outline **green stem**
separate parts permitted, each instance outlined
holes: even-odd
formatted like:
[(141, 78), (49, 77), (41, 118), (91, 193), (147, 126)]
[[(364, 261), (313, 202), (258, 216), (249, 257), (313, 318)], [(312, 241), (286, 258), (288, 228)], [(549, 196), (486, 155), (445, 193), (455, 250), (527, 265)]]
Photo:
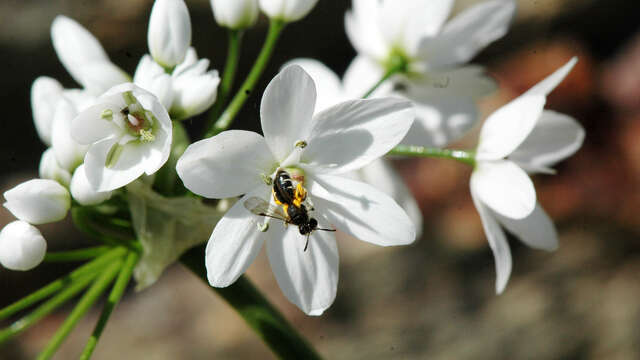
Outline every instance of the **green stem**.
[(240, 88), (226, 109), (221, 116), (205, 134), (204, 137), (211, 137), (229, 128), (235, 117), (240, 110), (251, 93), (264, 70), (270, 58), (274, 48), (281, 33), (285, 26), (285, 22), (279, 20), (271, 19), (267, 36), (264, 44), (249, 74)]
[[(267, 299), (253, 285), (245, 276), (241, 276), (236, 282), (225, 288), (211, 288), (215, 291), (230, 304), (247, 323), (262, 339), (277, 356), (283, 359), (320, 359), (320, 357), (305, 339), (299, 334)], [(204, 260), (204, 245), (192, 249), (181, 257), (181, 262), (204, 281), (208, 285)]]
[(393, 67), (388, 70), (377, 83), (372, 86), (362, 97), (363, 99), (367, 99), (378, 87), (392, 76), (400, 72), (401, 68), (399, 67)]
[(54, 252), (50, 252), (45, 255), (44, 262), (62, 262), (83, 261), (95, 258), (106, 253), (112, 247), (106, 246), (96, 246), (98, 247), (93, 247), (82, 249), (68, 251)]
[(29, 306), (45, 298), (62, 289), (66, 286), (70, 285), (89, 275), (94, 276), (97, 272), (103, 268), (115, 258), (123, 256), (126, 250), (123, 248), (116, 248), (108, 252), (94, 260), (78, 268), (69, 274), (52, 282), (33, 293), (0, 310), (0, 320), (4, 319)]
[(395, 155), (419, 157), (445, 158), (454, 160), (473, 166), (475, 165), (475, 153), (471, 151), (456, 150), (450, 149), (431, 148), (427, 147), (407, 145), (398, 145), (387, 154), (390, 155)]
[(65, 320), (58, 330), (51, 339), (43, 351), (39, 355), (37, 359), (41, 360), (46, 359), (50, 359), (78, 322), (86, 313), (116, 276), (122, 266), (122, 261), (120, 260), (109, 265), (99, 276), (79, 301), (75, 307)]
[(206, 123), (205, 129), (209, 129), (220, 116), (226, 104), (235, 79), (236, 71), (240, 55), (241, 42), (243, 31), (231, 29), (228, 32), (228, 52), (221, 83), (218, 89), (218, 93), (216, 101), (210, 113), (210, 115)]
[(120, 300), (123, 295), (127, 285), (132, 277), (133, 270), (139, 259), (139, 254), (134, 252), (130, 252), (121, 270), (104, 307), (97, 324), (80, 357), (81, 360), (88, 360), (91, 356), (113, 310)]
[(72, 219), (75, 226), (82, 232), (95, 239), (113, 247), (118, 246), (126, 247), (134, 251), (143, 251), (139, 242), (135, 240), (135, 234), (132, 229), (129, 222), (111, 218), (102, 214), (96, 213), (90, 208), (86, 207), (74, 207), (71, 209)]

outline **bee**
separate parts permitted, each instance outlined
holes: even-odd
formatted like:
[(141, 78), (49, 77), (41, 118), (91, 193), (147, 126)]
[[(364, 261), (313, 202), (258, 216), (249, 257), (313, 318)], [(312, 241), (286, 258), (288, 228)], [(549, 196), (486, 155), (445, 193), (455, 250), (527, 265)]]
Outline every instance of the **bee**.
[(261, 216), (269, 217), (281, 220), (288, 224), (292, 224), (298, 226), (301, 235), (306, 235), (305, 252), (307, 249), (310, 235), (314, 230), (333, 231), (337, 231), (334, 229), (319, 228), (317, 220), (309, 216), (307, 206), (304, 204), (307, 200), (307, 192), (300, 182), (294, 187), (291, 177), (285, 170), (279, 168), (274, 179), (272, 192), (275, 203), (283, 208), (272, 206), (265, 200), (257, 197), (251, 197), (244, 202), (244, 206), (254, 214)]

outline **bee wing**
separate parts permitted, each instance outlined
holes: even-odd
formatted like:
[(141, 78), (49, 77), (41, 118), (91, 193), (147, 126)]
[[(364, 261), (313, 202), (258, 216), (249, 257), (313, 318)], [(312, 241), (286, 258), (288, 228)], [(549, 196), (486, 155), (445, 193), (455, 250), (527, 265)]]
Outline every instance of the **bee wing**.
[(276, 218), (287, 222), (288, 220), (286, 216), (280, 208), (273, 206), (263, 199), (258, 197), (251, 197), (244, 202), (245, 208), (251, 212), (256, 215), (262, 216), (266, 216)]

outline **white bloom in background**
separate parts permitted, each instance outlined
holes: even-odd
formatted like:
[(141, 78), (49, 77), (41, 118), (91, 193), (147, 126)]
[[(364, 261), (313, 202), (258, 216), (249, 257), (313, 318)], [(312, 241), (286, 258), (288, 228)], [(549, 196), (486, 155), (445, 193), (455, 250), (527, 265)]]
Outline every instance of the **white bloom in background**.
[(112, 191), (99, 192), (94, 190), (90, 184), (85, 172), (85, 165), (83, 164), (78, 167), (75, 171), (72, 178), (71, 177), (70, 188), (71, 196), (80, 204), (86, 206), (99, 204), (112, 197)]
[(533, 183), (525, 171), (532, 173), (552, 173), (550, 166), (571, 155), (579, 149), (584, 139), (584, 129), (570, 116), (543, 110), (547, 95), (561, 82), (577, 61), (575, 57), (565, 65), (522, 95), (496, 111), (488, 117), (481, 130), (476, 155), (476, 166), (471, 176), (470, 185), (471, 194), (475, 205), (481, 217), (484, 229), (495, 257), (497, 278), (496, 291), (500, 294), (504, 289), (510, 275), (512, 264), (510, 251), (502, 225), (528, 245), (535, 248), (550, 250), (557, 248), (557, 237), (555, 229), (548, 216), (537, 202)]
[(280, 20), (287, 22), (291, 22), (299, 20), (306, 16), (316, 4), (319, 0), (259, 0), (259, 4), (262, 11), (270, 18)]
[(216, 22), (221, 26), (227, 27), (233, 29), (239, 29), (248, 28), (254, 25), (257, 20), (259, 14), (258, 7), (258, 0), (210, 0), (211, 5)]
[(54, 117), (52, 131), (52, 147), (58, 164), (64, 169), (71, 172), (79, 165), (81, 164), (88, 148), (87, 146), (77, 143), (71, 136), (70, 130), (72, 121), (78, 113), (74, 105), (68, 100), (62, 98), (57, 105)]
[(261, 106), (261, 121), (264, 137), (254, 132), (231, 130), (190, 145), (179, 160), (176, 169), (186, 187), (195, 193), (210, 198), (229, 198), (245, 194), (217, 224), (208, 243), (205, 260), (210, 284), (217, 287), (229, 286), (247, 269), (265, 242), (270, 263), (279, 285), (286, 297), (307, 314), (320, 315), (335, 299), (338, 275), (338, 255), (334, 232), (316, 231), (311, 234), (307, 251), (303, 251), (306, 239), (294, 225), (286, 227), (273, 222), (267, 231), (261, 231), (259, 225), (270, 220), (253, 214), (245, 208), (245, 202), (254, 196), (271, 202), (271, 186), (267, 184), (273, 177), (278, 168), (285, 168), (301, 177), (316, 210), (309, 213), (317, 219), (320, 227), (335, 228), (364, 241), (383, 246), (409, 244), (415, 240), (415, 229), (408, 216), (396, 202), (387, 195), (367, 184), (345, 178), (343, 174), (359, 169), (385, 154), (401, 140), (411, 125), (414, 114), (409, 102), (397, 99), (354, 100), (340, 103), (314, 115), (316, 92), (314, 81), (299, 67), (294, 65), (286, 68), (270, 82), (263, 96)]
[(176, 65), (182, 62), (191, 43), (191, 24), (188, 10), (186, 5), (183, 0), (156, 0), (152, 8), (149, 22), (148, 35), (148, 42), (150, 53), (157, 63), (166, 68), (172, 68)]
[(31, 88), (31, 104), (34, 122), (37, 132), (41, 140), (47, 145), (51, 146), (51, 136), (54, 113), (57, 105), (62, 97), (63, 92), (63, 88), (57, 80), (45, 76), (41, 76), (34, 81)]
[(514, 0), (498, 0), (486, 1), (470, 7), (446, 23), (455, 0), (353, 0), (353, 9), (346, 14), (345, 24), (348, 37), (358, 53), (351, 66), (361, 86), (360, 97), (392, 67), (403, 66), (406, 73), (392, 78), (398, 92), (416, 104), (417, 118), (403, 143), (427, 146), (441, 146), (459, 137), (472, 127), (477, 117), (475, 100), (494, 91), (495, 85), (480, 66), (463, 66), (486, 46), (505, 34), (516, 8)]
[(56, 157), (52, 148), (48, 148), (42, 155), (39, 165), (39, 177), (43, 179), (47, 179), (54, 180), (58, 182), (63, 186), (68, 187), (70, 183), (71, 179), (71, 173), (67, 170), (61, 167), (58, 163)]
[(0, 232), (0, 264), (8, 269), (24, 271), (32, 269), (43, 261), (46, 251), (46, 242), (38, 229), (24, 221), (15, 221), (6, 225)]
[(128, 75), (109, 60), (108, 56), (96, 38), (88, 31), (75, 21), (65, 16), (59, 15), (54, 19), (51, 29), (51, 34), (54, 48), (61, 62), (69, 74), (87, 91), (96, 96), (101, 94), (115, 85), (130, 81)]
[(11, 189), (4, 192), (4, 197), (6, 201), (3, 205), (17, 218), (32, 224), (41, 224), (59, 221), (65, 217), (71, 205), (71, 201), (69, 193), (66, 188), (55, 181), (46, 179), (32, 179), (18, 185)]
[(133, 84), (129, 83), (117, 86), (111, 89), (98, 99), (98, 103), (81, 112), (72, 122), (71, 131), (72, 136), (78, 143), (90, 145), (84, 160), (85, 172), (91, 186), (98, 192), (114, 190), (131, 182), (144, 173), (150, 175), (154, 173), (167, 161), (170, 151), (172, 135), (172, 125), (168, 113), (155, 96)]

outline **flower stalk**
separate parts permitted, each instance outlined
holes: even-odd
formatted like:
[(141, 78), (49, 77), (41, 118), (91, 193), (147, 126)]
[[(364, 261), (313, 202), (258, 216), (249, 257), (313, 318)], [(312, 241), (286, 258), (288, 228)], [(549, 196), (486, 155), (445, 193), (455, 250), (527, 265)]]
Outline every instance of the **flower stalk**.
[(398, 145), (389, 152), (388, 155), (395, 155), (415, 157), (420, 157), (443, 158), (454, 160), (469, 165), (474, 166), (475, 162), (475, 155), (473, 151), (468, 151), (449, 149), (445, 149), (408, 145)]

